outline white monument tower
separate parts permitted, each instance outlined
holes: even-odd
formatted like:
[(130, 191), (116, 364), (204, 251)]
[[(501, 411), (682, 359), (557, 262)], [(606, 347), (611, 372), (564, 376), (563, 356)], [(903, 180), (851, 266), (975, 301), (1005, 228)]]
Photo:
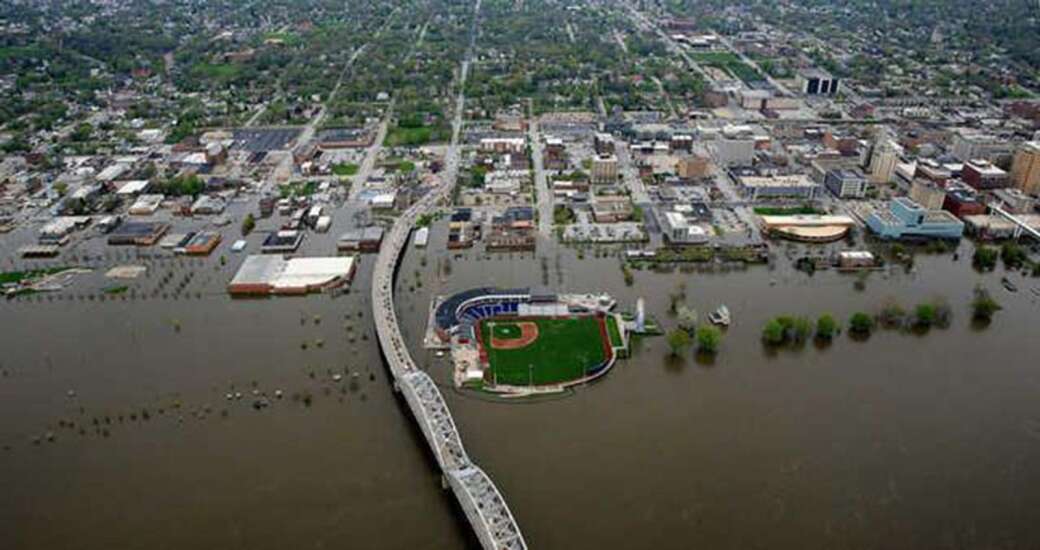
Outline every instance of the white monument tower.
[(636, 308), (636, 331), (640, 333), (645, 332), (645, 307), (644, 300), (641, 296), (637, 301)]

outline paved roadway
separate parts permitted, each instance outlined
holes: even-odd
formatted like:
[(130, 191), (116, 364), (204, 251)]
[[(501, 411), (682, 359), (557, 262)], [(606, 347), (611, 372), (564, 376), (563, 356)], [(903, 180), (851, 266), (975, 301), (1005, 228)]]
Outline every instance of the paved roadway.
[(651, 203), (652, 202), (645, 184), (639, 176), (637, 168), (633, 164), (628, 143), (622, 140), (615, 140), (615, 154), (618, 158), (619, 168), (623, 181), (631, 192), (632, 201), (637, 204)]
[(534, 183), (536, 190), (536, 194), (538, 213), (538, 230), (542, 235), (547, 237), (551, 235), (552, 227), (554, 218), (553, 213), (554, 206), (552, 193), (549, 187), (548, 177), (544, 168), (543, 155), (543, 146), (539, 127), (534, 117), (530, 117), (528, 135), (531, 146), (534, 170)]
[(724, 167), (716, 161), (715, 175), (714, 177), (717, 188), (721, 191), (725, 198), (727, 203), (733, 210), (736, 214), (746, 225), (749, 230), (749, 236), (756, 242), (761, 242), (761, 232), (752, 209), (746, 200), (741, 197), (734, 184), (731, 180)]
[[(368, 42), (357, 49), (351, 56), (340, 73), (334, 86), (330, 92), (318, 113), (309, 121), (297, 138), (295, 145), (308, 143), (314, 136), (317, 130), (327, 114), (328, 108), (338, 93), (341, 87), (343, 82), (353, 65), (361, 54), (369, 48), (372, 42)], [(379, 38), (396, 16), (400, 8), (395, 8), (389, 15), (384, 23), (376, 32), (373, 37), (373, 42)]]
[(380, 124), (373, 142), (369, 147), (357, 173), (352, 179), (352, 185), (349, 194), (349, 201), (356, 201), (376, 164), (384, 140), (388, 131), (389, 121), (393, 108), (393, 102), (391, 102), (386, 114)]
[(709, 82), (714, 81), (701, 67), (690, 58), (682, 47), (678, 44), (663, 30), (639, 11), (631, 3), (624, 6), (632, 17), (637, 27), (646, 30), (657, 33), (660, 38), (667, 45), (668, 49), (682, 57), (688, 66)]
[(721, 43), (729, 49), (733, 53), (738, 56), (741, 61), (757, 70), (760, 74), (764, 76), (769, 84), (786, 96), (793, 96), (789, 89), (787, 88), (761, 68), (758, 64), (747, 56), (740, 50), (733, 45), (732, 42), (722, 35), (717, 35)]
[(329, 105), (337, 94), (342, 85), (343, 79), (358, 57), (368, 48), (369, 44), (365, 44), (356, 50), (351, 56), (340, 75), (334, 87), (319, 111), (308, 123), (299, 134), (295, 143), (298, 145), (307, 143), (313, 138), (324, 119), (327, 115)]

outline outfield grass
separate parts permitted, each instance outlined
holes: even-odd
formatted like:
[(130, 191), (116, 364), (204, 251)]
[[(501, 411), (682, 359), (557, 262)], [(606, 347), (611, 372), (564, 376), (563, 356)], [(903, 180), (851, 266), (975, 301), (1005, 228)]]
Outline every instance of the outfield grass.
[(624, 345), (616, 319), (612, 314), (606, 318), (607, 332), (609, 336), (612, 347), (617, 348), (622, 348)]
[(536, 385), (551, 385), (579, 379), (585, 376), (588, 370), (602, 363), (606, 358), (598, 322), (594, 317), (558, 318), (524, 319), (537, 324), (539, 332), (538, 339), (528, 346), (513, 350), (491, 349), (490, 344), (492, 325), (499, 325), (494, 329), (497, 333), (501, 328), (510, 326), (519, 331), (518, 327), (509, 320), (486, 321), (481, 324), (481, 335), (488, 355), (493, 381), (500, 385), (526, 386), (532, 383)]

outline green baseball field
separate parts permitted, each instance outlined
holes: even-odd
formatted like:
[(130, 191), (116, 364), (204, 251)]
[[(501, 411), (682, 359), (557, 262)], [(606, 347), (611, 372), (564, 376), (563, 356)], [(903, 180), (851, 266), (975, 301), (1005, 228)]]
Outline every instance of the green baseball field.
[[(492, 380), (499, 385), (513, 385), (517, 386), (558, 384), (583, 378), (590, 369), (602, 363), (605, 359), (604, 343), (597, 318), (592, 317), (577, 317), (573, 318), (532, 318), (520, 320), (492, 319), (482, 322), (480, 326), (482, 342), (487, 353)], [(533, 327), (537, 327), (537, 334), (533, 335)]]

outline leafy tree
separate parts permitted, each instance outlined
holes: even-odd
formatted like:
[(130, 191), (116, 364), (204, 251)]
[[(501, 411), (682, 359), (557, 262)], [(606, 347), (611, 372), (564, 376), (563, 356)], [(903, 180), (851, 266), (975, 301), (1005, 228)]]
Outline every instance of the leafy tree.
[(1012, 269), (1020, 268), (1028, 262), (1028, 256), (1026, 250), (1021, 246), (1016, 243), (1008, 242), (1001, 245), (1000, 255), (1007, 268)]
[(684, 330), (680, 329), (674, 329), (667, 334), (667, 341), (673, 356), (677, 356), (681, 355), (682, 351), (688, 347), (691, 343), (690, 335)]
[(160, 188), (164, 194), (171, 196), (197, 196), (204, 190), (205, 186), (204, 182), (196, 175), (191, 175), (174, 177), (161, 184)]
[(554, 208), (553, 216), (555, 225), (567, 225), (572, 223), (575, 221), (576, 217), (573, 211), (567, 206), (557, 204)]
[(917, 304), (915, 308), (913, 318), (914, 325), (920, 328), (929, 328), (936, 323), (937, 317), (936, 307), (932, 304), (928, 303)]
[(973, 265), (978, 269), (984, 271), (990, 271), (994, 269), (996, 265), (999, 256), (999, 252), (996, 248), (984, 246), (976, 247), (973, 257)]
[(872, 331), (874, 327), (874, 321), (872, 317), (863, 312), (856, 312), (851, 317), (849, 321), (849, 330), (853, 333), (863, 335), (869, 335)]
[(247, 213), (242, 222), (241, 227), (241, 234), (246, 237), (255, 227), (256, 222), (253, 213)]
[(70, 136), (70, 139), (75, 142), (84, 142), (90, 140), (93, 130), (92, 124), (86, 123), (82, 123), (76, 127)]
[(696, 336), (698, 351), (703, 353), (714, 354), (718, 351), (722, 338), (721, 330), (716, 327), (708, 325), (697, 330)]
[(818, 320), (816, 324), (816, 338), (823, 340), (831, 340), (840, 328), (838, 323), (832, 315), (828, 314), (823, 314)]
[(888, 328), (898, 328), (902, 326), (906, 317), (906, 310), (900, 305), (894, 302), (890, 302), (883, 307), (880, 316), (881, 324)]
[(698, 314), (696, 310), (685, 305), (679, 305), (677, 312), (677, 322), (679, 327), (690, 334), (695, 334), (697, 331), (697, 326)]
[(974, 291), (974, 296), (972, 303), (973, 318), (978, 321), (988, 322), (992, 320), (993, 316), (1002, 308), (984, 287), (977, 286)]
[(763, 328), (763, 341), (770, 345), (777, 346), (783, 344), (786, 339), (786, 330), (783, 324), (777, 319), (772, 319), (767, 322)]
[(801, 344), (808, 340), (809, 336), (813, 333), (813, 324), (811, 320), (805, 317), (799, 317), (794, 319), (789, 330), (792, 340), (797, 344)]

